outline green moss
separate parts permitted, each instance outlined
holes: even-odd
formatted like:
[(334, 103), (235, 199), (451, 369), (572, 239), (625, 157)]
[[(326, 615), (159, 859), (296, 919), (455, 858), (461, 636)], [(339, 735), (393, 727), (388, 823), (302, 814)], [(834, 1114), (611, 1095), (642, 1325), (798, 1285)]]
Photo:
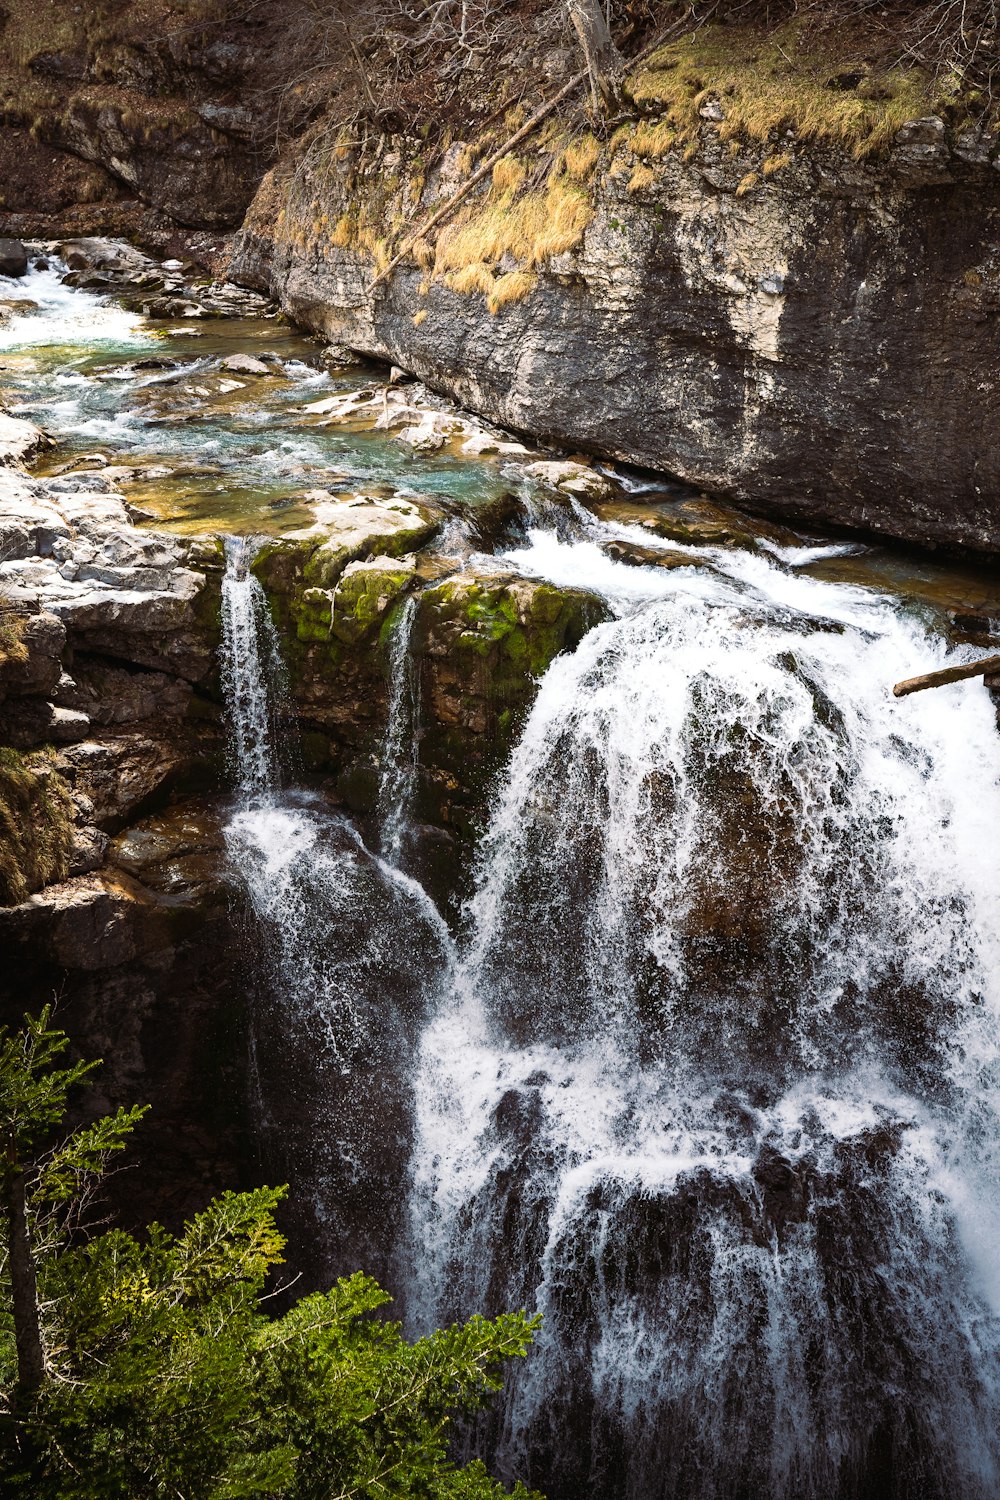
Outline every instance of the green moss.
[(439, 612), (443, 619), (461, 626), (453, 641), (457, 651), (470, 653), (489, 665), (489, 676), (503, 691), (524, 692), (532, 679), (542, 675), (558, 651), (576, 644), (586, 629), (600, 617), (600, 608), (589, 596), (543, 583), (527, 586), (460, 579), (443, 583), (426, 594), (430, 607)]
[(73, 803), (65, 783), (53, 767), (51, 751), (22, 755), (10, 748), (0, 748), (0, 903), (7, 905), (17, 904), (45, 885), (64, 878), (68, 871), (73, 835)]
[(379, 568), (358, 569), (341, 577), (333, 603), (330, 630), (342, 642), (351, 645), (371, 636), (403, 593), (408, 590), (415, 576), (411, 569)]

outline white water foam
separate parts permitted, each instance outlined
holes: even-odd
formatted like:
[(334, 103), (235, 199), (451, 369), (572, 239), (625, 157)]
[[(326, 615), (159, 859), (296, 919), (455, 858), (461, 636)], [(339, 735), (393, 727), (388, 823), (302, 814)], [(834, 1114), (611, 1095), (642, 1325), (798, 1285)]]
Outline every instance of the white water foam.
[(24, 312), (15, 311), (0, 327), (0, 350), (9, 351), (56, 346), (86, 345), (108, 343), (124, 347), (143, 347), (155, 342), (143, 317), (86, 290), (65, 285), (60, 280), (66, 269), (57, 264), (44, 271), (32, 270), (4, 291), (10, 299), (27, 303)]
[(418, 740), (420, 705), (419, 680), (411, 651), (412, 633), (417, 611), (417, 596), (411, 595), (405, 601), (390, 640), (389, 651), (389, 706), (386, 730), (380, 753), (380, 781), (378, 797), (378, 816), (382, 854), (391, 865), (398, 866), (404, 850), (418, 768)]
[(531, 575), (601, 591), (619, 614), (548, 670), (483, 840), (465, 957), (424, 1038), (418, 1076), (408, 1297), (415, 1330), (477, 1309), (528, 1300), (545, 1313), (545, 1328), (494, 1437), (503, 1465), (565, 1495), (830, 1497), (872, 1472), (876, 1428), (890, 1434), (903, 1494), (995, 1496), (999, 1480), (996, 1428), (1000, 1344), (995, 1293), (1000, 1194), (1000, 885), (991, 831), (1000, 819), (995, 712), (982, 686), (894, 701), (891, 682), (945, 659), (945, 649), (918, 618), (871, 590), (818, 583), (744, 551), (696, 548), (707, 567), (666, 571), (615, 564), (594, 544), (537, 532), (504, 559)]

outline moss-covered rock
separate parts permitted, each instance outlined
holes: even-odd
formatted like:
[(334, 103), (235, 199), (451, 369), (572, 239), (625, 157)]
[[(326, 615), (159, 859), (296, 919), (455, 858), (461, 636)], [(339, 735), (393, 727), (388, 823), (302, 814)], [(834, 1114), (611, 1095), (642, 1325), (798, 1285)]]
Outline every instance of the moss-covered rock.
[(439, 583), (422, 594), (413, 642), (420, 666), (422, 713), (418, 814), (426, 820), (470, 834), (484, 817), (486, 794), (491, 781), (508, 756), (536, 692), (538, 681), (558, 653), (575, 647), (587, 630), (607, 616), (603, 601), (583, 591), (515, 577), (466, 573)]
[(415, 560), (412, 555), (394, 564), (380, 556), (348, 564), (334, 588), (305, 587), (302, 591), (300, 610), (296, 622), (296, 633), (300, 640), (335, 640), (347, 646), (353, 646), (380, 630), (393, 605), (416, 581)]

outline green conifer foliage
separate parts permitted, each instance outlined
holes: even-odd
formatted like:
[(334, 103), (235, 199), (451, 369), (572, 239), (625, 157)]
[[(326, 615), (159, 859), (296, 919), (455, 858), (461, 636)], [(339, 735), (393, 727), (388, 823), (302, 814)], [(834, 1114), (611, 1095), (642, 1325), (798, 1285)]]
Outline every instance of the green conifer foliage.
[[(338, 1281), (329, 1291), (304, 1297), (281, 1316), (268, 1315), (265, 1293), (269, 1275), (281, 1263), (284, 1240), (274, 1219), (284, 1188), (222, 1194), (174, 1235), (154, 1223), (140, 1239), (118, 1229), (87, 1230), (103, 1175), (145, 1111), (137, 1106), (57, 1139), (71, 1089), (85, 1080), (94, 1064), (58, 1066), (68, 1041), (44, 1012), (17, 1034), (0, 1028), (0, 1119), (3, 1265), (0, 1269), (0, 1493), (30, 1500), (384, 1500), (495, 1500), (509, 1493), (477, 1462), (457, 1468), (447, 1456), (452, 1418), (474, 1411), (500, 1389), (505, 1362), (525, 1354), (538, 1321), (516, 1313), (441, 1330), (410, 1345), (397, 1325), (376, 1315), (390, 1298), (362, 1273)], [(516, 1500), (541, 1500), (517, 1484)]]

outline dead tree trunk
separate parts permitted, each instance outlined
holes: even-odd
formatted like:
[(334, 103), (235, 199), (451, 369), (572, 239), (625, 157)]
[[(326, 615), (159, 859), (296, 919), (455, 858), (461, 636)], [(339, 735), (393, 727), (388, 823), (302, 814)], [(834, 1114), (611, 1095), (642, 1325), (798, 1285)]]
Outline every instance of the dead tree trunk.
[(599, 0), (567, 0), (567, 13), (583, 52), (590, 81), (592, 100), (595, 113), (599, 110), (601, 102), (610, 107), (617, 107), (620, 102), (624, 62), (613, 40)]
[(44, 1379), (44, 1354), (39, 1314), (35, 1267), (26, 1213), (25, 1175), (17, 1159), (14, 1141), (9, 1141), (7, 1152), (7, 1212), (9, 1235), (9, 1263), (12, 1293), (12, 1304), (18, 1372), (18, 1394), (30, 1396), (39, 1389)]
[[(988, 678), (1000, 675), (1000, 656), (995, 655), (965, 664), (941, 669), (898, 682), (893, 686), (893, 694), (898, 698), (921, 690), (946, 685), (981, 675)], [(987, 686), (993, 686), (993, 682), (988, 682)]]

